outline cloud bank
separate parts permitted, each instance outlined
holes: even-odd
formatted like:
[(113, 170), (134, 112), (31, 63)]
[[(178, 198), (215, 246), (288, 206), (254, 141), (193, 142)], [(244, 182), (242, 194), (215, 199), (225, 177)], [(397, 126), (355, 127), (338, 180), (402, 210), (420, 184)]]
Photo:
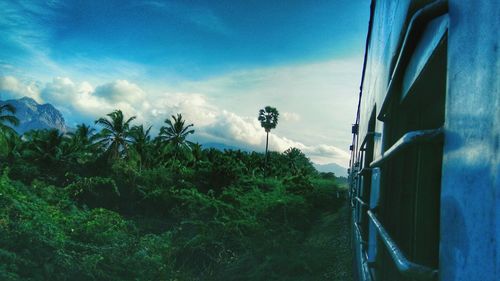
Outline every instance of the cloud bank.
[[(221, 108), (210, 101), (206, 95), (198, 93), (165, 92), (151, 93), (144, 90), (138, 85), (126, 80), (118, 80), (94, 86), (88, 82), (75, 82), (67, 77), (57, 77), (45, 84), (23, 81), (11, 76), (0, 77), (0, 93), (12, 98), (18, 98), (24, 96), (29, 96), (40, 102), (50, 102), (62, 111), (66, 118), (74, 124), (83, 120), (90, 122), (116, 109), (121, 109), (127, 116), (136, 115), (138, 124), (153, 125), (157, 131), (163, 124), (164, 120), (174, 114), (181, 113), (189, 123), (194, 123), (196, 131), (194, 140), (201, 142), (218, 142), (230, 145), (258, 151), (263, 151), (265, 144), (265, 133), (257, 120), (256, 116), (244, 116), (233, 111)], [(291, 147), (296, 147), (300, 149), (316, 163), (323, 164), (334, 162), (345, 166), (349, 156), (347, 152), (336, 147), (324, 144), (314, 145), (307, 145), (299, 141), (290, 139), (278, 132), (272, 130), (269, 138), (271, 150), (282, 152)], [(300, 119), (300, 115), (292, 112), (282, 112), (283, 121), (296, 121)]]

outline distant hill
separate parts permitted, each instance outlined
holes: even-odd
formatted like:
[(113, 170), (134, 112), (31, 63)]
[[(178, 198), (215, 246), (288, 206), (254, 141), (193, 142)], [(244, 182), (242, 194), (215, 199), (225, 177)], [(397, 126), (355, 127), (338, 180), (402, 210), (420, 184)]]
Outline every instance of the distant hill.
[(320, 172), (332, 172), (338, 177), (346, 177), (347, 175), (347, 168), (341, 166), (335, 163), (323, 164), (315, 164), (314, 162), (314, 167)]
[(251, 150), (239, 147), (228, 145), (221, 143), (215, 143), (211, 142), (213, 143), (203, 143), (201, 144), (203, 149), (210, 148), (215, 148), (215, 149), (223, 151), (224, 150), (238, 150), (250, 152)]
[(27, 97), (24, 97), (20, 99), (13, 99), (4, 101), (0, 101), (0, 105), (8, 103), (12, 105), (16, 108), (16, 116), (20, 122), (19, 126), (12, 127), (20, 134), (22, 134), (30, 130), (37, 129), (48, 129), (55, 128), (62, 132), (67, 132), (68, 130), (66, 126), (65, 121), (62, 115), (55, 107), (50, 104), (39, 104), (31, 98)]

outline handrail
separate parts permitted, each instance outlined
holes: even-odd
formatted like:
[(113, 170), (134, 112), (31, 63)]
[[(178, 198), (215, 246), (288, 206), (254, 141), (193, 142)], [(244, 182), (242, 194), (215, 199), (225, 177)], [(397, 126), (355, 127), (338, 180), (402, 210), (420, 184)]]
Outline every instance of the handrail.
[(355, 222), (354, 225), (358, 241), (360, 245), (359, 251), (360, 249), (361, 266), (362, 264), (361, 271), (362, 275), (363, 273), (363, 280), (367, 281), (371, 281), (372, 277), (369, 268), (368, 260), (366, 251), (362, 248), (369, 244), (364, 240), (361, 234), (359, 223)]
[(356, 196), (355, 199), (356, 200), (364, 207), (368, 207), (369, 205), (363, 201), (360, 197)]
[(373, 161), (370, 165), (371, 168), (378, 167), (386, 161), (391, 158), (402, 149), (414, 144), (419, 143), (430, 141), (442, 135), (444, 131), (442, 127), (437, 129), (412, 131), (405, 134), (395, 143), (377, 159)]
[(367, 243), (364, 239), (363, 241), (363, 235), (362, 237), (360, 227), (358, 222), (354, 222), (355, 229), (357, 234), (359, 237), (359, 241), (361, 245), (367, 245)]
[(363, 176), (370, 172), (371, 172), (372, 169), (370, 168), (366, 168), (366, 167), (362, 169), (355, 175), (359, 176)]
[(367, 255), (366, 251), (362, 251), (362, 258), (361, 256), (362, 262), (362, 269), (363, 279), (361, 280), (368, 281), (372, 281), (372, 278), (371, 273), (369, 268), (370, 266)]
[(399, 248), (393, 240), (372, 211), (368, 210), (367, 213), (370, 218), (388, 251), (399, 272), (405, 276), (416, 278), (423, 280), (434, 280), (437, 276), (438, 272), (437, 270), (423, 265), (417, 264), (407, 259), (403, 252)]
[(389, 107), (389, 103), (391, 102), (393, 93), (395, 92), (396, 85), (399, 81), (399, 76), (402, 72), (402, 68), (405, 67), (411, 53), (410, 47), (409, 46), (413, 38), (418, 35), (417, 29), (420, 25), (446, 13), (448, 9), (448, 0), (437, 0), (425, 6), (414, 14), (411, 19), (402, 43), (396, 64), (393, 71), (392, 70), (390, 81), (387, 90), (386, 96), (383, 102), (377, 119), (381, 121), (385, 121), (387, 117), (387, 111)]

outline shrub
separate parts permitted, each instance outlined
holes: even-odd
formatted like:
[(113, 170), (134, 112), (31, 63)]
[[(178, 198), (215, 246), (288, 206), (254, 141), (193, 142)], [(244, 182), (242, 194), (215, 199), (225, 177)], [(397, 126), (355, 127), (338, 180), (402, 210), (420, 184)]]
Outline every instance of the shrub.
[(74, 182), (65, 188), (67, 193), (78, 203), (92, 208), (103, 207), (117, 210), (120, 203), (120, 193), (114, 180), (110, 178), (100, 177), (82, 177), (84, 178), (79, 178)]

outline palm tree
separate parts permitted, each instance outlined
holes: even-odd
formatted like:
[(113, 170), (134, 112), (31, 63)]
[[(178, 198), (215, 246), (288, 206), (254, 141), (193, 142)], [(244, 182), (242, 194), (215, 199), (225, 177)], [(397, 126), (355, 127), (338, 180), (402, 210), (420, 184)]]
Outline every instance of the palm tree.
[(200, 161), (202, 159), (203, 155), (203, 150), (202, 145), (198, 143), (194, 143), (191, 147), (192, 148), (192, 152), (194, 159), (195, 162)]
[(143, 125), (138, 126), (133, 126), (130, 131), (130, 135), (133, 141), (133, 147), (139, 158), (139, 168), (141, 168), (147, 163), (150, 156), (150, 148), (151, 144), (150, 139), (150, 134), (151, 126), (145, 130)]
[(114, 160), (120, 157), (121, 154), (127, 154), (128, 144), (132, 142), (130, 134), (130, 123), (137, 117), (135, 116), (131, 117), (125, 121), (124, 115), (121, 110), (116, 110), (106, 115), (110, 118), (100, 118), (94, 122), (104, 128), (100, 132), (96, 138), (98, 143), (104, 146), (105, 151), (109, 156), (108, 160)]
[(95, 133), (95, 129), (88, 125), (83, 123), (78, 125), (75, 131), (67, 134), (72, 138), (67, 144), (67, 149), (78, 161), (82, 162), (86, 162), (92, 159), (94, 148), (93, 146), (97, 136)]
[(278, 123), (278, 119), (279, 113), (276, 108), (270, 106), (266, 106), (264, 109), (260, 109), (258, 119), (260, 122), (262, 127), (265, 129), (266, 133), (266, 146), (265, 153), (266, 157), (265, 158), (265, 164), (267, 167), (268, 153), (268, 139), (270, 130), (276, 128), (276, 127)]
[(195, 125), (191, 124), (185, 126), (185, 120), (183, 120), (181, 114), (177, 114), (177, 116), (172, 115), (172, 120), (168, 119), (164, 120), (167, 125), (160, 128), (160, 132), (158, 138), (160, 142), (165, 142), (167, 145), (166, 149), (172, 149), (173, 153), (174, 159), (178, 159), (179, 154), (184, 154), (187, 150), (191, 150), (192, 142), (186, 140), (187, 136), (194, 133), (194, 129), (189, 129)]
[[(15, 132), (12, 128), (4, 124), (6, 123), (10, 123), (11, 125), (18, 126), (19, 124), (19, 119), (13, 115), (10, 115), (16, 113), (16, 108), (10, 104), (2, 104), (4, 105), (0, 105), (0, 130), (4, 132), (7, 132), (11, 133)], [(12, 113), (10, 114), (4, 114), (4, 112), (5, 112)]]
[(15, 160), (21, 157), (22, 147), (23, 144), (21, 138), (16, 134), (6, 134), (3, 136), (5, 148), (5, 160), (6, 158), (8, 164), (13, 164)]
[(44, 168), (48, 168), (58, 164), (64, 160), (65, 152), (63, 148), (64, 137), (65, 136), (56, 129), (45, 129), (43, 130), (33, 130), (28, 132), (23, 136), (26, 140), (28, 148), (25, 153), (27, 157), (46, 166)]
[(78, 125), (75, 131), (67, 134), (70, 135), (74, 141), (82, 145), (89, 145), (94, 141), (96, 137), (95, 133), (95, 129), (90, 127), (90, 125), (85, 125), (87, 124), (83, 123)]
[(167, 125), (160, 128), (159, 138), (163, 141), (165, 141), (175, 147), (188, 147), (194, 143), (186, 140), (187, 136), (194, 133), (194, 129), (188, 129), (194, 126), (193, 124), (188, 124), (190, 125), (185, 126), (185, 120), (183, 120), (181, 114), (177, 114), (177, 116), (172, 115), (173, 122), (169, 119), (164, 120)]

